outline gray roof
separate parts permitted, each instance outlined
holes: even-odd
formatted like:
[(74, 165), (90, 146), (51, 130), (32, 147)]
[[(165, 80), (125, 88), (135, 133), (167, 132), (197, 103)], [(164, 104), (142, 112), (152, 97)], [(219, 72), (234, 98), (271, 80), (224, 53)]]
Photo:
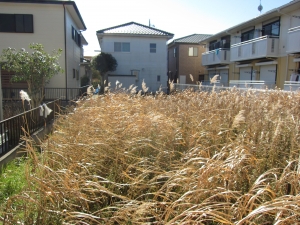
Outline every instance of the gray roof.
[(194, 43), (198, 44), (201, 41), (207, 38), (213, 36), (210, 34), (194, 34), (187, 36), (173, 40), (174, 43)]
[(97, 31), (97, 34), (126, 34), (145, 35), (164, 36), (172, 36), (171, 39), (174, 35), (174, 34), (167, 32), (151, 27), (134, 22), (130, 22), (124, 24), (108, 28), (100, 30)]

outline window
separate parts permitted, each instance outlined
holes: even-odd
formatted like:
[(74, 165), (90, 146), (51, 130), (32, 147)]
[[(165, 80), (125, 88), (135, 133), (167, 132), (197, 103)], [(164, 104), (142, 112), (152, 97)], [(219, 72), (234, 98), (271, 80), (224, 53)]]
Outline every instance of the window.
[(77, 70), (73, 69), (73, 78), (77, 77), (76, 76), (76, 71)]
[(264, 25), (263, 24), (262, 31), (262, 36), (268, 35), (273, 36), (279, 36), (280, 30), (280, 23), (278, 19), (277, 21)]
[(175, 47), (174, 50), (174, 58), (176, 58), (177, 54), (177, 47)]
[(156, 44), (154, 43), (150, 43), (150, 53), (156, 53)]
[(214, 40), (210, 42), (209, 43), (209, 51), (215, 50), (215, 49), (219, 48), (219, 42), (216, 41), (218, 40)]
[(204, 80), (204, 75), (200, 74), (202, 75), (199, 75), (199, 82), (203, 82)]
[(114, 42), (114, 52), (130, 52), (130, 43), (128, 42)]
[(7, 32), (26, 33), (33, 33), (33, 15), (29, 14), (0, 14), (0, 32)]
[(160, 75), (157, 75), (157, 82), (160, 82)]
[(221, 45), (220, 43), (221, 47), (222, 48), (230, 48), (230, 35), (226, 35), (228, 36), (221, 37)]
[(198, 48), (196, 47), (189, 47), (189, 50), (188, 55), (191, 56), (198, 56)]
[(131, 75), (135, 76), (137, 82), (139, 79), (139, 70), (131, 70)]
[(79, 32), (72, 26), (72, 38), (79, 47), (81, 47), (81, 37)]
[(254, 29), (250, 30), (241, 34), (241, 42), (247, 41), (253, 39), (254, 37)]

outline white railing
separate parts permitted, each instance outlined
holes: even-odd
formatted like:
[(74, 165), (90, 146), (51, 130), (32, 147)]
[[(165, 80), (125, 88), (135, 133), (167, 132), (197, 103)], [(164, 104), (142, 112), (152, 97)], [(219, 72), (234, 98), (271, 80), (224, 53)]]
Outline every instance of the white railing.
[(209, 92), (213, 91), (217, 92), (224, 91), (229, 91), (233, 89), (234, 88), (237, 90), (242, 91), (247, 91), (250, 89), (254, 91), (262, 92), (269, 91), (275, 91), (275, 89), (262, 89), (246, 87), (238, 87), (234, 86), (234, 87), (228, 87), (213, 85), (203, 85), (181, 84), (175, 83), (177, 84), (174, 84), (176, 92), (177, 91), (182, 91), (187, 89), (195, 91), (205, 91)]
[(270, 36), (264, 36), (236, 44), (231, 45), (230, 54), (230, 61), (234, 62), (235, 61), (249, 60), (252, 59), (266, 57), (278, 57), (279, 42), (279, 38), (278, 37)]
[(232, 87), (234, 86), (240, 88), (245, 88), (262, 89), (274, 89), (276, 85), (275, 82), (270, 82), (259, 80), (230, 80), (229, 82), (229, 86)]
[(174, 86), (176, 91), (182, 91), (188, 89), (192, 89), (194, 91), (210, 91), (214, 89), (214, 90), (218, 91), (223, 90), (227, 90), (231, 88), (227, 87), (224, 87), (219, 84), (215, 83), (216, 84), (212, 84), (204, 85), (202, 82), (200, 85), (192, 84), (185, 84), (175, 83)]
[(202, 54), (202, 65), (204, 66), (220, 64), (229, 64), (230, 62), (230, 50), (228, 49), (224, 49), (221, 48), (214, 50), (203, 53)]
[(300, 91), (300, 81), (285, 81), (284, 86), (284, 90), (289, 91)]
[(295, 27), (288, 30), (287, 39), (287, 43), (286, 52), (289, 53), (293, 53), (300, 52), (300, 26), (296, 27)]

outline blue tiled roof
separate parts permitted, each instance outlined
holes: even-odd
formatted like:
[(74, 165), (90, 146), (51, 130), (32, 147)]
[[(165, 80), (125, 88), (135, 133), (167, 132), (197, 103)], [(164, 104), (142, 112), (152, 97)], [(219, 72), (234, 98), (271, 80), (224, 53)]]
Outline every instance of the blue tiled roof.
[(198, 43), (203, 40), (207, 38), (213, 36), (210, 34), (194, 34), (187, 36), (173, 40), (173, 42), (178, 43)]
[(173, 38), (173, 34), (168, 32), (167, 32), (151, 27), (137, 23), (133, 22), (129, 22), (129, 23), (124, 24), (108, 28), (100, 30), (97, 31), (97, 34), (128, 34), (147, 35), (167, 36), (172, 36)]

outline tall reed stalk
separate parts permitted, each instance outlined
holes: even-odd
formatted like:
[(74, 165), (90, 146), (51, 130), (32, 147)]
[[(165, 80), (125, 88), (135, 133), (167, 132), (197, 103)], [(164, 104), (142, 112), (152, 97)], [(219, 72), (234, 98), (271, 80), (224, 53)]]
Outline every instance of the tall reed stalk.
[(278, 91), (255, 92), (253, 89), (242, 93), (234, 89), (230, 91), (215, 92), (193, 92), (188, 90), (167, 95), (134, 95), (131, 90), (115, 93), (111, 92), (83, 101), (79, 101), (74, 111), (60, 117), (55, 127), (55, 131), (43, 145), (44, 152), (39, 158), (36, 168), (28, 174), (28, 187), (20, 194), (8, 200), (6, 209), (2, 212), (2, 220), (7, 224), (14, 224), (29, 221), (39, 224), (201, 224), (297, 224), (300, 218), (299, 213), (299, 143), (300, 93)]

